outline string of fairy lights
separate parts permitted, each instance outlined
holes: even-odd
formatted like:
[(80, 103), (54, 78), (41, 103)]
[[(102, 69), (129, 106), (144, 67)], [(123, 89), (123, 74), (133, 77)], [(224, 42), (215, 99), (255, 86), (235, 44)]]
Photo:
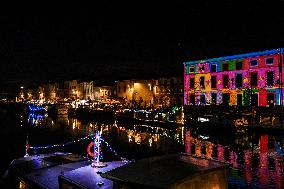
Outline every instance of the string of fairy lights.
[[(88, 155), (92, 157), (102, 159), (102, 154), (100, 151), (98, 154), (98, 148), (101, 144), (102, 143), (108, 147), (108, 148), (115, 156), (120, 157), (119, 155), (104, 138), (100, 136), (100, 142), (97, 141), (96, 138), (98, 134), (97, 131), (96, 133), (90, 134), (84, 137), (79, 138), (74, 140), (69, 141), (69, 142), (53, 144), (42, 146), (30, 146), (27, 140), (26, 151), (27, 156), (28, 154), (28, 150), (46, 150), (56, 148), (66, 147), (73, 144), (86, 141), (89, 140), (93, 141), (88, 145), (87, 150)], [(164, 134), (166, 137), (170, 137), (165, 132)], [(93, 153), (91, 149), (95, 149), (93, 151)], [(164, 130), (163, 128), (162, 130)]]
[[(108, 149), (117, 157), (122, 158), (111, 146), (100, 134), (98, 139), (98, 132), (94, 134), (89, 134), (88, 136), (82, 137), (78, 139), (70, 141), (65, 143), (49, 145), (45, 146), (28, 146), (26, 150), (26, 155), (24, 157), (29, 156), (27, 152), (28, 149), (32, 149), (36, 150), (41, 149), (50, 149), (60, 147), (64, 147), (77, 143), (89, 140), (94, 140), (88, 145), (87, 149), (87, 152), (90, 157), (94, 158), (94, 161), (99, 161), (103, 159), (103, 154), (101, 153), (103, 152), (98, 149), (101, 148), (101, 143), (105, 144)], [(212, 151), (214, 146), (215, 147), (220, 148), (220, 147), (224, 149), (233, 150), (230, 146), (224, 146), (219, 144), (215, 144), (211, 142), (206, 140), (200, 139), (190, 137), (185, 139), (186, 141), (187, 139), (190, 145), (194, 144), (197, 148), (201, 148), (204, 144), (206, 147), (206, 154), (211, 154), (210, 151)], [(195, 155), (201, 155), (202, 153), (201, 151), (197, 151)], [(93, 152), (90, 150), (94, 148)], [(235, 151), (231, 151), (232, 153)]]
[(79, 139), (70, 141), (65, 143), (57, 144), (42, 146), (31, 146), (28, 148), (36, 150), (41, 149), (49, 149), (59, 147), (63, 147), (79, 142), (83, 142), (81, 141), (92, 139), (94, 138), (96, 134), (90, 134), (90, 135), (80, 138)]
[[(64, 147), (77, 143), (89, 140), (93, 140), (96, 139), (97, 135), (97, 133), (93, 134), (91, 134), (87, 136), (79, 138), (79, 139), (74, 140), (64, 143), (50, 145), (42, 146), (29, 146), (29, 149), (38, 150), (45, 149), (49, 149), (61, 147)], [(102, 142), (106, 145), (111, 152), (116, 156), (117, 156), (121, 157), (118, 154), (111, 146), (106, 140), (101, 137), (100, 138), (100, 142), (96, 141), (96, 144), (92, 144), (95, 145), (95, 150), (96, 152), (96, 150), (101, 143)], [(99, 153), (98, 156), (101, 160), (102, 156), (101, 153), (100, 155)], [(88, 147), (88, 151), (90, 150)], [(90, 154), (90, 152), (87, 153)]]
[[(98, 135), (98, 131), (97, 133), (90, 134), (84, 137), (83, 137), (64, 143), (55, 144), (43, 146), (28, 146), (26, 150), (31, 149), (36, 150), (51, 149), (55, 148), (66, 147), (73, 144), (90, 140), (93, 141), (88, 145), (87, 150), (87, 152), (89, 156), (94, 157), (95, 161), (97, 158), (102, 159), (103, 159), (102, 153), (97, 149), (101, 147), (102, 142), (115, 156), (120, 157), (121, 157), (102, 136), (98, 136), (101, 138), (97, 139)], [(215, 144), (209, 141), (201, 139), (191, 138), (193, 137), (187, 138), (187, 135), (185, 140), (188, 140), (189, 144), (193, 144), (199, 146), (208, 145), (212, 147), (221, 147), (221, 146), (225, 149), (231, 149), (231, 147), (229, 146), (224, 146), (217, 144)], [(166, 137), (170, 137), (171, 136), (165, 135)], [(93, 151), (93, 153), (91, 149), (95, 149)]]

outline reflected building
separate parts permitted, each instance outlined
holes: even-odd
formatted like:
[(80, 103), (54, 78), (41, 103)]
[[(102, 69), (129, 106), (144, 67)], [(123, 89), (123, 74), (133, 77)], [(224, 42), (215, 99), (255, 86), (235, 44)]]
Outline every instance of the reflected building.
[(244, 152), (244, 156), (245, 172), (245, 180), (249, 183), (251, 183), (253, 178), (252, 177), (252, 152), (248, 150), (245, 150)]
[[(188, 129), (185, 135), (185, 152), (199, 157), (203, 157), (208, 159), (215, 158), (220, 161), (225, 162), (229, 162), (232, 168), (232, 178), (235, 183), (231, 183), (238, 186), (245, 184), (241, 182), (245, 182), (248, 186), (254, 184), (258, 186), (266, 188), (269, 186), (276, 186), (272, 188), (283, 188), (283, 159), (282, 152), (277, 152), (277, 145), (273, 146), (273, 148), (269, 148), (268, 142), (271, 140), (268, 135), (263, 135), (259, 136), (258, 142), (254, 148), (245, 149), (239, 152), (239, 149), (235, 149), (232, 145), (228, 146), (213, 143), (206, 140), (200, 139), (197, 137), (191, 136), (190, 130)], [(240, 178), (238, 174), (242, 172), (243, 174), (243, 178)], [(275, 144), (281, 146), (279, 142)], [(241, 171), (236, 174), (236, 170)], [(247, 146), (243, 146), (242, 148), (247, 148)], [(213, 157), (212, 154), (216, 154), (217, 155)], [(205, 150), (201, 149), (205, 146)], [(245, 179), (243, 181), (238, 179)]]
[[(231, 164), (233, 169), (232, 174), (228, 176), (239, 182), (232, 184), (242, 184), (248, 186), (257, 185), (264, 188), (270, 186), (274, 188), (283, 188), (283, 156), (282, 149), (283, 143), (281, 135), (278, 137), (266, 135), (255, 135), (251, 137), (244, 136), (246, 142), (239, 140), (232, 139), (229, 145), (217, 142), (216, 138), (210, 137), (205, 137), (197, 132), (193, 132), (189, 129), (173, 129), (173, 130), (145, 125), (123, 125), (118, 122), (112, 124), (108, 124), (92, 121), (85, 122), (79, 119), (69, 117), (65, 117), (68, 123), (59, 121), (43, 115), (42, 116), (30, 115), (29, 120), (31, 124), (38, 125), (30, 130), (42, 127), (52, 127), (52, 132), (63, 132), (67, 136), (71, 136), (75, 138), (80, 138), (94, 133), (102, 128), (103, 134), (103, 138), (111, 144), (117, 151), (132, 155), (136, 152), (142, 158), (152, 153), (157, 154), (163, 152), (169, 152), (173, 147), (182, 146), (186, 153), (208, 159), (216, 159), (223, 162), (227, 162)], [(181, 145), (177, 139), (181, 139), (184, 133), (184, 145)], [(80, 146), (80, 150), (87, 151)], [(235, 135), (235, 137), (241, 137), (241, 135)], [(256, 143), (251, 144), (252, 140)], [(31, 133), (31, 139), (33, 137)], [(81, 142), (79, 145), (83, 145)]]
[(219, 144), (218, 143), (217, 148), (218, 160), (221, 161), (225, 161), (225, 151), (224, 146), (223, 146)]

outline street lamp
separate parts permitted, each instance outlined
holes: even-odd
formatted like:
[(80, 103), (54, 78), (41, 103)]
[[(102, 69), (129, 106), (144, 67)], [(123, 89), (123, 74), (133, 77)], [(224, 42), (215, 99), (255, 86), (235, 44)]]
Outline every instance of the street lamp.
[(280, 79), (279, 77), (280, 87), (280, 102), (281, 118), (281, 128), (283, 124), (283, 108), (282, 110), (283, 106), (283, 90), (282, 92), (283, 88), (282, 74), (283, 58), (283, 48), (280, 48), (279, 51), (280, 56), (279, 59), (279, 75)]

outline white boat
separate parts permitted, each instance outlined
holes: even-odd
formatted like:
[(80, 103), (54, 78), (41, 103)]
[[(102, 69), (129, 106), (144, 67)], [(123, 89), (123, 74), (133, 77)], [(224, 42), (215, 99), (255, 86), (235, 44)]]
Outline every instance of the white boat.
[(3, 177), (0, 187), (3, 188), (11, 188), (34, 189), (32, 188), (41, 189), (67, 189), (76, 188), (80, 189), (93, 188), (91, 189), (113, 188), (113, 183), (111, 180), (101, 177), (101, 173), (108, 171), (126, 164), (122, 161), (116, 161), (108, 162), (106, 167), (97, 168), (91, 166), (92, 161), (85, 157), (70, 153), (63, 153), (57, 152), (55, 153), (34, 155), (21, 158), (13, 160), (6, 173), (5, 177)]
[(75, 154), (57, 152), (57, 153), (33, 155), (13, 160), (7, 171), (3, 185), (1, 188), (27, 188), (31, 189), (35, 188), (46, 189), (69, 189), (73, 188), (80, 189), (108, 189), (127, 188), (131, 189), (142, 188), (197, 188), (201, 189), (210, 188), (222, 188), (227, 189), (228, 187), (226, 175), (228, 167), (228, 164), (214, 160), (195, 157), (187, 154), (174, 154), (161, 156), (157, 156), (139, 160), (136, 162), (130, 162), (125, 160), (106, 162), (106, 166), (100, 167), (94, 167), (89, 159)]

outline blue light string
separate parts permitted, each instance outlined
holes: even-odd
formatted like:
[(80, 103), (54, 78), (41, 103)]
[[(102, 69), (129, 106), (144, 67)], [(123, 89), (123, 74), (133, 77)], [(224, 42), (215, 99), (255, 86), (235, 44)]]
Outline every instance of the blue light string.
[(30, 111), (45, 111), (47, 110), (43, 107), (39, 106), (30, 105), (28, 106)]
[[(94, 151), (95, 161), (99, 160), (97, 159), (102, 159), (101, 152), (99, 154), (99, 148), (101, 143), (100, 132), (98, 131), (97, 130), (96, 137), (93, 138), (95, 139), (94, 146)], [(97, 157), (96, 155), (97, 153)]]
[(115, 150), (113, 149), (112, 148), (107, 141), (106, 141), (101, 137), (102, 142), (104, 142), (111, 152), (112, 152), (117, 156), (119, 156)]
[(92, 139), (95, 135), (96, 134), (93, 134), (89, 135), (85, 137), (80, 138), (76, 140), (71, 141), (63, 144), (57, 144), (45, 146), (32, 146), (29, 148), (37, 150), (38, 149), (46, 149), (58, 147), (62, 147), (67, 146), (74, 143), (79, 142), (83, 140), (86, 140), (92, 137)]
[[(64, 147), (75, 143), (78, 142), (89, 139), (94, 139), (96, 135), (97, 134), (92, 134), (90, 135), (89, 135), (85, 137), (80, 138), (76, 140), (71, 141), (63, 144), (57, 144), (45, 146), (31, 146), (28, 148), (36, 150), (41, 149), (48, 149), (58, 147)], [(110, 144), (101, 137), (102, 138), (100, 138), (102, 142), (104, 142), (111, 152), (113, 152), (115, 156), (116, 156), (120, 157), (116, 151), (110, 146)], [(99, 158), (102, 159), (102, 154), (99, 154)]]

